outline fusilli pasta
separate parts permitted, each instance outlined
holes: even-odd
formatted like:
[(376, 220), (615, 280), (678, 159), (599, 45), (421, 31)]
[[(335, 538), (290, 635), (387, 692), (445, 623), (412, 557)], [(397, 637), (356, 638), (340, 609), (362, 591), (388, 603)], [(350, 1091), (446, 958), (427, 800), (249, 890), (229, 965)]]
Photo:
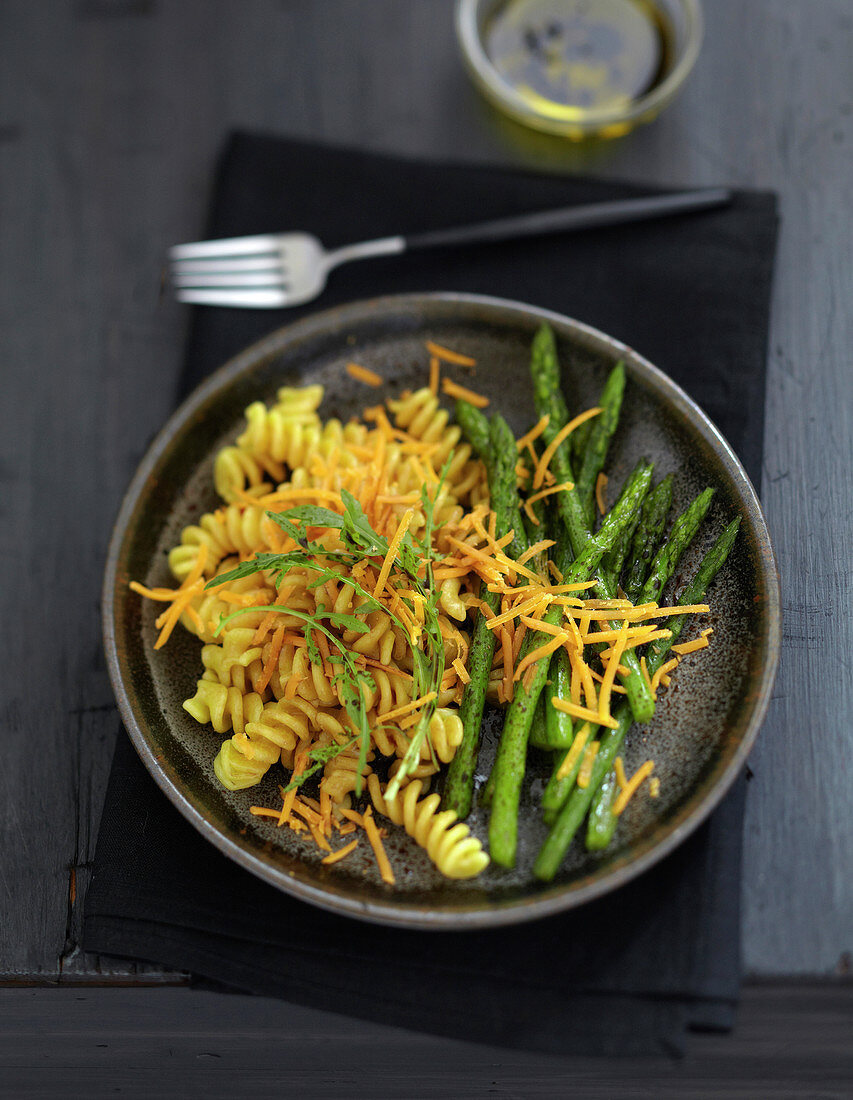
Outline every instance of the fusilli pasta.
[[(214, 488), (224, 504), (183, 529), (179, 543), (168, 554), (169, 568), (186, 593), (180, 605), (180, 623), (201, 640), (202, 676), (183, 707), (196, 720), (230, 736), (221, 744), (213, 766), (220, 783), (234, 791), (255, 785), (278, 761), (299, 773), (317, 751), (327, 754), (318, 783), (322, 806), (348, 808), (362, 787), (368, 788), (376, 809), (405, 827), (445, 874), (461, 878), (477, 872), (486, 858), (464, 825), (453, 826), (447, 815), (436, 815), (437, 794), (417, 800), (441, 765), (450, 762), (462, 738), (462, 724), (455, 710), (463, 687), (453, 663), (466, 660), (469, 641), (464, 625), (481, 581), (458, 571), (440, 581), (434, 615), (446, 673), (433, 693), (427, 735), (412, 758), (413, 736), (421, 703), (412, 693), (417, 670), (413, 651), (424, 631), (423, 596), (394, 586), (380, 604), (367, 596), (392, 580), (381, 560), (366, 557), (349, 568), (332, 556), (323, 567), (293, 564), (275, 580), (270, 572), (240, 573), (240, 564), (263, 552), (285, 554), (295, 547), (291, 528), (280, 526), (270, 514), (297, 506), (318, 504), (339, 513), (344, 490), (361, 503), (373, 531), (388, 540), (407, 527), (411, 539), (423, 538), (427, 522), (422, 493), (429, 491), (433, 544), (449, 554), (448, 536), (461, 530), (466, 511), (474, 505), (484, 517), (489, 499), (485, 471), (432, 391), (422, 388), (388, 403), (394, 424), (381, 407), (365, 411), (367, 423), (320, 419), (323, 387), (281, 388), (272, 407), (256, 401), (246, 409), (246, 428), (214, 457)], [(365, 754), (353, 719), (352, 683), (341, 676), (339, 647), (359, 669), (358, 696), (372, 734)], [(329, 525), (311, 531), (320, 553), (341, 554), (341, 532)], [(403, 785), (398, 797), (385, 802), (379, 774)], [(330, 615), (343, 617), (335, 633), (305, 627)]]

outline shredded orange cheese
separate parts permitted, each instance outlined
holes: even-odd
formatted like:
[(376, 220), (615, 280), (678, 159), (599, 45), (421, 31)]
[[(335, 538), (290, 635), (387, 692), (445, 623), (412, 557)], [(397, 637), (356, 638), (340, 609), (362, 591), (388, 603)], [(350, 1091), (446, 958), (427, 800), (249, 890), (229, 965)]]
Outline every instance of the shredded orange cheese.
[(447, 348), (435, 342), (430, 340), (425, 345), (428, 352), (442, 360), (462, 366), (476, 366), (476, 360), (471, 357)]
[(178, 589), (148, 588), (135, 581), (130, 582), (129, 587), (134, 591), (151, 599), (170, 602), (171, 606), (155, 620), (155, 626), (161, 631), (154, 645), (155, 650), (163, 647), (170, 636), (184, 609), (191, 610), (188, 605), (194, 596), (201, 593), (204, 587), (203, 573), (207, 558), (207, 543), (201, 543), (195, 563), (182, 584)]
[(554, 455), (562, 442), (580, 425), (593, 417), (600, 414), (602, 410), (599, 406), (578, 415), (570, 421), (556, 434), (554, 438), (544, 451), (535, 471), (532, 485), (534, 489), (539, 489), (545, 477), (545, 473)]
[(516, 669), (513, 677), (514, 681), (518, 681), (526, 668), (537, 663), (541, 659), (548, 656), (561, 646), (567, 640), (568, 636), (565, 632), (533, 650), (520, 661)]
[(408, 509), (404, 514), (390, 543), (373, 592), (373, 598), (378, 599), (384, 588), (396, 558), (397, 552), (405, 534), (414, 516), (413, 509)]
[(336, 863), (344, 858), (358, 846), (358, 839), (356, 838), (341, 848), (324, 857), (321, 862), (327, 865)]
[(600, 515), (604, 515), (606, 511), (606, 506), (604, 498), (604, 494), (606, 490), (608, 479), (607, 475), (603, 472), (599, 472), (595, 485), (595, 496), (596, 502)]
[(478, 408), (484, 408), (488, 406), (490, 402), (488, 398), (456, 383), (445, 376), (442, 380), (441, 386), (444, 393), (453, 398), (466, 401)]
[(368, 808), (362, 816), (362, 824), (375, 855), (382, 879), (389, 885), (394, 885), (395, 879), (389, 860), (382, 844), (378, 829), (372, 814), (372, 806)]
[(591, 709), (579, 706), (555, 696), (552, 699), (552, 704), (558, 709), (572, 716), (589, 722), (595, 725), (604, 725), (610, 728), (618, 728), (618, 721), (609, 717), (603, 722), (598, 712)]
[(259, 693), (265, 689), (271, 678), (273, 672), (276, 668), (283, 644), (285, 630), (281, 625), (275, 632), (271, 641), (269, 655), (263, 667), (262, 674), (254, 686), (254, 690)]
[(363, 382), (372, 387), (380, 387), (383, 383), (383, 379), (375, 372), (371, 370), (353, 362), (349, 362), (346, 366), (347, 373), (356, 380)]
[(430, 360), (430, 365), (429, 388), (433, 395), (438, 396), (440, 376), (440, 361), (438, 357), (433, 355)]
[(612, 812), (615, 816), (619, 816), (624, 810), (633, 795), (646, 778), (651, 775), (654, 768), (654, 762), (650, 760), (644, 763), (620, 792), (612, 807)]
[(544, 539), (533, 544), (525, 551), (521, 554), (517, 560), (519, 564), (524, 564), (532, 558), (549, 548), (555, 545), (555, 541), (550, 539)]
[(599, 724), (607, 724), (607, 720), (610, 716), (609, 704), (610, 694), (615, 678), (617, 669), (620, 667), (619, 662), (627, 640), (628, 623), (624, 623), (619, 632), (619, 636), (612, 649), (612, 653), (607, 665), (599, 694)]
[(577, 785), (582, 788), (588, 787), (592, 774), (593, 768), (600, 744), (599, 740), (592, 740), (586, 747), (577, 778)]
[(660, 667), (655, 673), (652, 679), (651, 684), (652, 695), (656, 694), (657, 689), (663, 678), (679, 664), (679, 658), (675, 657)]
[(700, 650), (707, 647), (709, 643), (707, 635), (703, 634), (689, 642), (678, 644), (672, 646), (673, 651), (679, 654), (683, 655)]
[(574, 488), (574, 483), (570, 482), (563, 482), (539, 491), (528, 497), (524, 502), (524, 509), (533, 524), (538, 525), (539, 521), (532, 510), (532, 505), (541, 499), (560, 492), (569, 491)]
[(584, 750), (586, 743), (593, 728), (590, 723), (583, 723), (575, 735), (572, 744), (557, 773), (556, 779), (561, 779), (565, 778), (570, 774), (581, 754)]
[(410, 714), (413, 710), (418, 709), (435, 699), (438, 692), (432, 691), (417, 699), (411, 701), (383, 714), (378, 715), (378, 721), (386, 721)]
[(262, 816), (275, 818), (279, 818), (279, 811), (265, 807), (257, 806), (249, 806), (249, 812), (254, 816)]
[(470, 681), (470, 676), (461, 658), (457, 658), (453, 660), (452, 665), (462, 683), (467, 685)]
[(550, 416), (545, 414), (532, 429), (516, 441), (516, 445), (519, 452), (526, 448), (530, 449), (535, 461), (535, 454), (530, 446), (534, 441), (540, 437), (547, 427), (550, 420)]
[[(279, 826), (288, 822), (294, 807), (298, 787), (294, 786), (287, 790), (280, 788), (283, 802), (278, 821)], [(307, 750), (296, 754), (292, 776), (292, 780), (298, 779), (303, 773), (308, 765), (309, 755)]]

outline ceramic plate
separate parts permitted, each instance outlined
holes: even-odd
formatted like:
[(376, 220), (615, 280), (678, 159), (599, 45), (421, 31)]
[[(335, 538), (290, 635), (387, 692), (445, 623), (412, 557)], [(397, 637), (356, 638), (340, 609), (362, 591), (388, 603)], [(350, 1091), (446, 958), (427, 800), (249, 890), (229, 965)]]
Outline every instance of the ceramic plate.
[[(272, 334), (220, 368), (179, 408), (154, 441), (129, 488), (114, 529), (105, 580), (103, 610), (108, 665), (124, 722), (147, 769), (180, 812), (229, 858), (288, 893), (328, 909), (380, 923), (443, 929), (505, 924), (552, 914), (604, 894), (644, 871), (682, 842), (710, 814), (743, 766), (765, 713), (777, 662), (780, 627), (778, 582), (769, 538), (754, 490), (730, 447), (700, 409), (665, 375), (631, 349), (583, 324), (527, 305), (459, 294), (427, 294), (363, 301), (310, 316)], [(547, 757), (533, 753), (524, 787), (517, 869), (510, 872), (493, 867), (472, 881), (444, 880), (401, 829), (392, 828), (386, 845), (398, 880), (394, 888), (383, 884), (366, 843), (338, 865), (324, 867), (314, 843), (249, 813), (250, 804), (279, 805), (277, 766), (259, 786), (243, 792), (223, 791), (213, 775), (213, 761), (223, 737), (195, 723), (181, 707), (201, 673), (200, 643), (178, 627), (165, 649), (154, 652), (156, 606), (128, 590), (129, 580), (172, 586), (165, 558), (184, 526), (220, 503), (212, 492), (212, 457), (240, 432), (244, 408), (254, 399), (271, 400), (280, 385), (321, 382), (327, 391), (320, 415), (345, 419), (377, 400), (426, 383), (428, 359), (424, 344), (429, 338), (477, 359), (476, 375), (468, 383), (491, 399), (519, 435), (535, 420), (528, 367), (531, 338), (544, 319), (556, 330), (570, 407), (576, 411), (593, 405), (609, 367), (624, 358), (629, 378), (621, 419), (607, 465), (612, 484), (618, 484), (641, 455), (655, 462), (656, 478), (674, 472), (676, 510), (707, 484), (717, 489), (710, 513), (678, 574), (685, 577), (726, 523), (739, 513), (744, 519), (733, 553), (711, 590), (713, 644), (698, 658), (684, 661), (648, 727), (635, 727), (626, 741), (625, 762), (629, 774), (650, 756), (661, 781), (660, 798), (635, 797), (623, 815), (608, 851), (591, 856), (577, 839), (556, 880), (545, 886), (529, 870), (546, 832), (536, 805), (547, 775)], [(500, 727), (500, 712), (487, 713), (478, 773), (487, 773)], [(384, 391), (371, 390), (347, 376), (344, 366), (353, 359), (384, 376)], [(469, 821), (475, 834), (485, 839), (487, 820), (476, 810)]]

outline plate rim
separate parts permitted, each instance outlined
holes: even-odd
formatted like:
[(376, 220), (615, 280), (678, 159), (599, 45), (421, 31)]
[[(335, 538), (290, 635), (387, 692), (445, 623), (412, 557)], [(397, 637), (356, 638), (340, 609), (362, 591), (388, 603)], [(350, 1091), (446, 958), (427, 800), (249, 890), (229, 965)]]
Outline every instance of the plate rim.
[[(125, 728), (146, 769), (169, 800), (204, 837), (238, 865), (291, 896), (329, 911), (382, 925), (415, 929), (454, 931), (509, 925), (543, 918), (587, 904), (640, 876), (682, 844), (710, 815), (735, 782), (752, 749), (767, 712), (778, 665), (781, 643), (781, 592), (776, 560), (767, 526), (755, 488), (728, 441), (700, 406), (667, 374), (627, 344), (567, 314), (515, 300), (475, 293), (431, 291), (358, 299), (308, 314), (278, 328), (246, 347), (217, 368), (182, 401), (151, 440), (125, 492), (111, 532), (102, 587), (101, 616), (105, 656), (111, 684)], [(765, 657), (757, 684), (752, 687), (752, 711), (742, 738), (719, 777), (685, 819), (675, 824), (659, 841), (607, 875), (588, 883), (544, 885), (541, 895), (495, 903), (485, 907), (429, 910), (390, 906), (380, 897), (366, 901), (335, 893), (276, 870), (211, 822), (161, 767), (154, 748), (137, 722), (118, 652), (115, 599), (119, 582), (118, 567), (130, 520), (150, 478), (167, 447), (211, 396), (260, 360), (285, 349), (288, 343), (328, 331), (334, 322), (342, 327), (383, 311), (390, 314), (416, 310), (428, 304), (496, 310), (505, 320), (515, 314), (527, 324), (547, 321), (559, 331), (567, 326), (627, 362), (656, 386), (672, 393), (673, 405), (707, 439), (741, 493), (759, 537), (758, 563), (765, 588), (767, 629)]]

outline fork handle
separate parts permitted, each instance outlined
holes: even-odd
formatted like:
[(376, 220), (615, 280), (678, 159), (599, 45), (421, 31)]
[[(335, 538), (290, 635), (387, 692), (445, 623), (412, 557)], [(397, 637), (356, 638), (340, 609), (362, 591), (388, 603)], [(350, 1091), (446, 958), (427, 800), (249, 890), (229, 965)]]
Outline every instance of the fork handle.
[(664, 195), (579, 205), (480, 222), (472, 225), (429, 231), (403, 238), (406, 250), (458, 245), (479, 242), (492, 242), (551, 233), (620, 224), (718, 207), (731, 202), (732, 194), (728, 189), (718, 188), (675, 193)]

